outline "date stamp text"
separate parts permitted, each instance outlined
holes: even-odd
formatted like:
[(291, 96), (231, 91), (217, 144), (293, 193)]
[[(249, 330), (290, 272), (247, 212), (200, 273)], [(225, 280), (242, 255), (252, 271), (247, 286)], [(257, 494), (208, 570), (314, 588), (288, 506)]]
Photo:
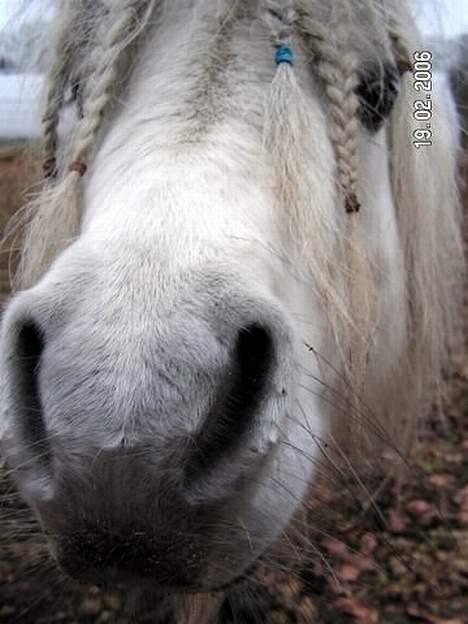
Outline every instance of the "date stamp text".
[(413, 56), (414, 61), (413, 66), (413, 85), (415, 90), (419, 93), (421, 97), (413, 101), (413, 117), (418, 125), (413, 132), (413, 146), (417, 149), (433, 146), (433, 130), (432, 126), (433, 108), (432, 89), (433, 85), (432, 68), (432, 52), (427, 51), (416, 51)]

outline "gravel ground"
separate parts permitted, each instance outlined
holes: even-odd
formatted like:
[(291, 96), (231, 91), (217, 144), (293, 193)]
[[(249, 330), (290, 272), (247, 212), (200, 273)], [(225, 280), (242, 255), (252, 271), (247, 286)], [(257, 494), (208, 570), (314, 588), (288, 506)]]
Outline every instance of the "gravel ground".
[[(286, 623), (343, 624), (468, 624), (468, 359), (466, 348), (468, 333), (468, 313), (467, 309), (465, 335), (458, 353), (453, 354), (453, 372), (446, 379), (442, 418), (434, 412), (421, 435), (411, 465), (399, 479), (382, 479), (379, 473), (373, 475), (372, 491), (377, 511), (361, 489), (354, 487), (351, 479), (337, 488), (325, 483), (311, 491), (311, 513), (305, 513), (308, 530), (309, 547), (302, 545), (295, 557), (282, 560), (285, 571), (261, 566), (250, 582), (229, 593), (220, 611), (223, 624)], [(5, 478), (0, 478), (0, 624), (88, 624), (167, 623), (174, 622), (169, 597), (167, 616), (156, 618), (152, 613), (152, 603), (163, 599), (146, 596), (137, 612), (128, 596), (92, 587), (79, 587), (60, 576), (51, 563), (34, 519), (21, 504)], [(19, 192), (32, 170), (25, 174), (25, 160), (19, 157), (0, 167), (0, 219), (17, 204)]]

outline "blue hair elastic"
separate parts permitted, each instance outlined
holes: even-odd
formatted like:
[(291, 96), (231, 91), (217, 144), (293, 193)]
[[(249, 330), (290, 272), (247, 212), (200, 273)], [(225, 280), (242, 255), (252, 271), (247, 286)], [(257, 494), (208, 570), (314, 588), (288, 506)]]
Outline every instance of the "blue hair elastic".
[(293, 67), (294, 61), (294, 53), (292, 49), (288, 46), (283, 46), (277, 48), (275, 56), (276, 64), (279, 65), (282, 63), (287, 63)]

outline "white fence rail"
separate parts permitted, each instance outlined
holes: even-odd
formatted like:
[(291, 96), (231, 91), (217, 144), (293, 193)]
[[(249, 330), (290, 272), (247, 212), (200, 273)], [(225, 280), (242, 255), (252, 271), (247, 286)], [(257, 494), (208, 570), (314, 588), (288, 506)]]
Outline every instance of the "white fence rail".
[(40, 133), (40, 124), (42, 95), (44, 84), (44, 79), (42, 75), (30, 74), (14, 75), (10, 74), (0, 75), (0, 141), (36, 138)]

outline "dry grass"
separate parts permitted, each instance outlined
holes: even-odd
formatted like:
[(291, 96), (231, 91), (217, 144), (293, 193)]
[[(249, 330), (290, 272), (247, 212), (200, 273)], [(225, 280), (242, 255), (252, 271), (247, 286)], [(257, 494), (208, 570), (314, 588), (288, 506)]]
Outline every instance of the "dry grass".
[[(15, 145), (0, 146), (0, 233), (2, 238), (8, 220), (24, 203), (26, 194), (33, 190), (38, 179), (40, 169), (32, 147), (23, 147)], [(9, 291), (8, 259), (9, 255), (8, 249), (1, 249), (0, 254), (0, 297), (4, 297)]]

